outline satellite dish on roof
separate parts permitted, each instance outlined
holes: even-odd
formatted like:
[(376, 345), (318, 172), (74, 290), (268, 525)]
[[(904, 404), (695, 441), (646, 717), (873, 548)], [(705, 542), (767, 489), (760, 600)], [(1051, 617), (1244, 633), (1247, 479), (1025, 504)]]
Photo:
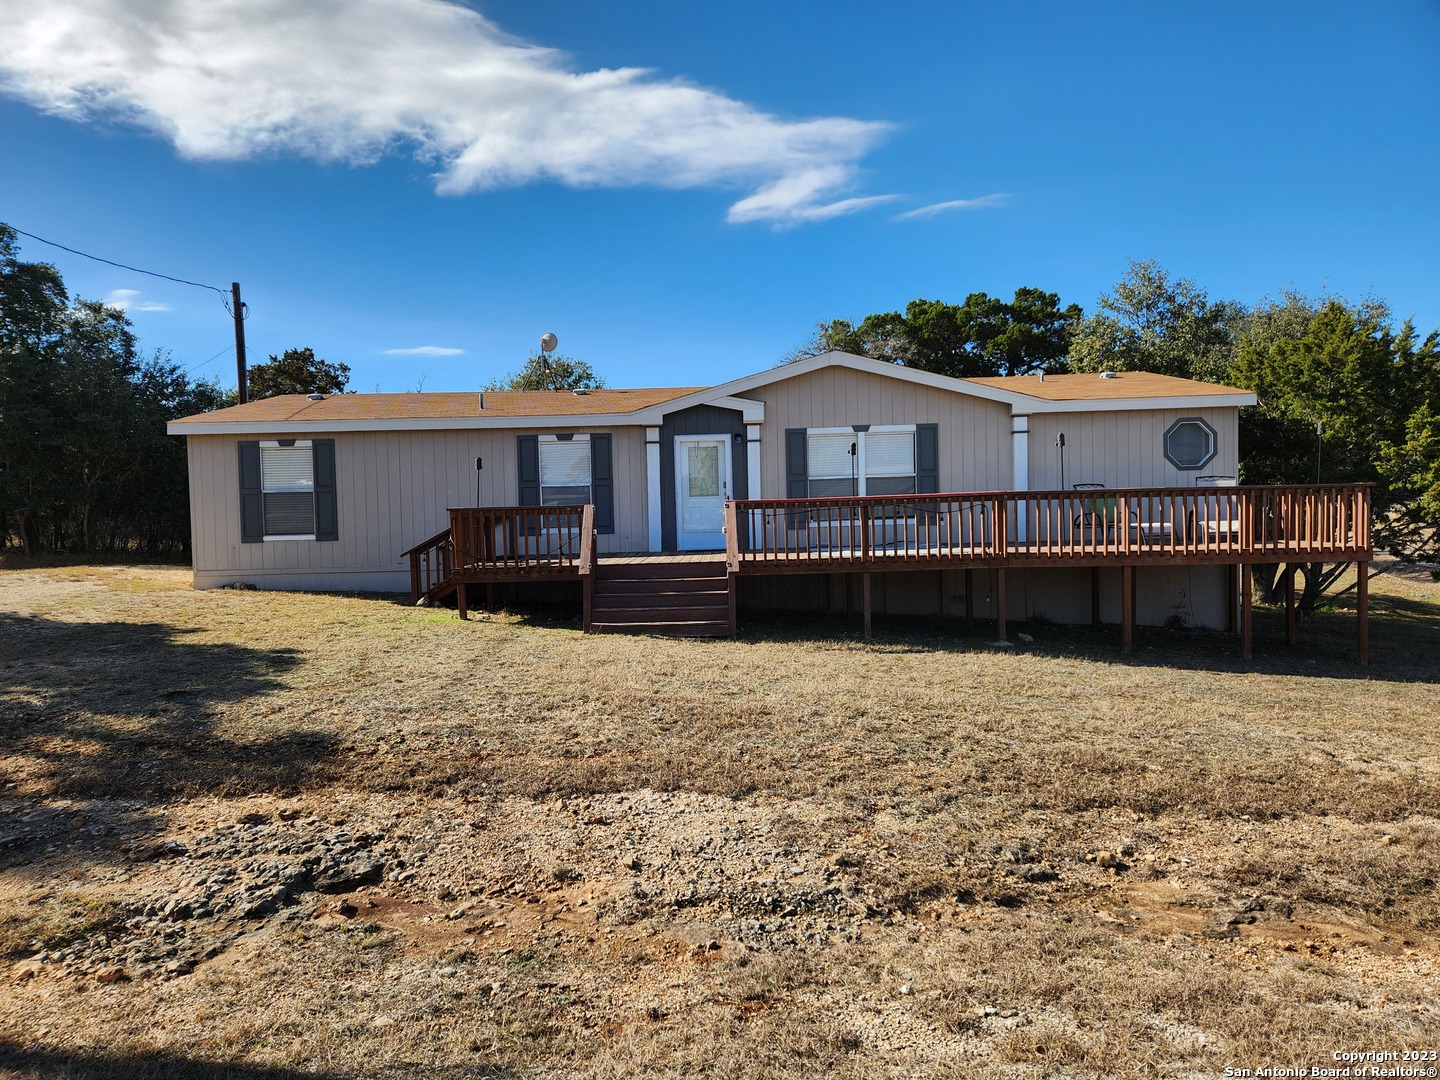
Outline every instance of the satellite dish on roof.
[(547, 332), (542, 335), (540, 339), (540, 348), (542, 352), (548, 353), (554, 351), (558, 345), (558, 340), (555, 334)]

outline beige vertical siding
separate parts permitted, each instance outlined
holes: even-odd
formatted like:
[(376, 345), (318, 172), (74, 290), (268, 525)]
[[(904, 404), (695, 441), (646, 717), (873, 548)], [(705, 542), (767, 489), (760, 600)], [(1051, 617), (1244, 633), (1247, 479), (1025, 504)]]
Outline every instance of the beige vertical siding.
[[(1078, 483), (1102, 483), (1110, 487), (1194, 486), (1196, 476), (1212, 474), (1238, 475), (1238, 408), (1208, 408), (1181, 410), (1153, 410), (1031, 415), (1030, 420), (1030, 490), (1052, 489), (1061, 487), (1059, 449), (1055, 446), (1058, 433), (1065, 432), (1065, 487)], [(1164, 457), (1163, 434), (1177, 419), (1199, 417), (1216, 430), (1216, 457), (1199, 470), (1179, 470)]]
[(1009, 488), (1012, 468), (1008, 406), (879, 375), (835, 367), (824, 369), (745, 391), (744, 397), (766, 402), (761, 447), (762, 495), (767, 498), (786, 497), (784, 433), (789, 428), (841, 427), (856, 424), (937, 424), (940, 462), (939, 487), (941, 491), (983, 491)]
[[(518, 498), (517, 435), (560, 431), (593, 432), (603, 429), (567, 428), (525, 431), (438, 431), (337, 433), (318, 437), (335, 438), (339, 540), (332, 542), (288, 540), (245, 545), (240, 539), (237, 436), (189, 435), (192, 544), (196, 586), (209, 587), (239, 580), (285, 588), (408, 589), (408, 564), (399, 553), (447, 527), (449, 507), (477, 505), (475, 457), (481, 457), (479, 505), (514, 505)], [(612, 433), (616, 532), (598, 537), (600, 551), (635, 551), (645, 549), (647, 516), (644, 436), (642, 428), (613, 428)], [(296, 432), (267, 438), (311, 438), (306, 432)]]

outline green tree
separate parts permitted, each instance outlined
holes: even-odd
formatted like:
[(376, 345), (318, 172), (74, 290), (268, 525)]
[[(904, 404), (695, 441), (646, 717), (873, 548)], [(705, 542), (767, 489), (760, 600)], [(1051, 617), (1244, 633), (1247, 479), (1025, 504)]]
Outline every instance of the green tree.
[(1084, 315), (1079, 305), (1060, 306), (1058, 294), (1022, 286), (1009, 302), (982, 292), (970, 293), (961, 305), (926, 299), (911, 300), (904, 311), (870, 314), (857, 325), (842, 319), (820, 324), (809, 342), (786, 357), (788, 361), (836, 349), (954, 377), (1014, 375), (1063, 370), (1072, 333)]
[[(1232, 382), (1258, 394), (1259, 406), (1241, 413), (1242, 479), (1252, 483), (1302, 483), (1320, 481), (1374, 483), (1375, 543), (1401, 559), (1432, 562), (1438, 555), (1433, 480), (1439, 468), (1433, 418), (1440, 409), (1440, 346), (1434, 333), (1422, 343), (1408, 322), (1396, 331), (1382, 302), (1350, 305), (1335, 297), (1313, 302), (1292, 293), (1253, 312), (1231, 369)], [(1305, 565), (1304, 611), (1314, 607), (1324, 589), (1337, 580), (1344, 566)]]
[(166, 420), (217, 407), (223, 394), (213, 383), (193, 383), (179, 366), (161, 356), (144, 361), (126, 313), (96, 301), (70, 300), (54, 267), (21, 261), (13, 232), (0, 225), (0, 546), (18, 538), (27, 551), (99, 550), (181, 555), (188, 545), (188, 491), (184, 443), (165, 434)]
[[(1428, 401), (1419, 406), (1407, 421), (1404, 441), (1383, 446), (1379, 464), (1394, 497), (1384, 532), (1387, 551), (1405, 561), (1440, 564), (1440, 408)], [(1431, 569), (1432, 576), (1440, 580), (1440, 569)]]
[(250, 399), (254, 400), (287, 394), (337, 394), (346, 392), (350, 376), (350, 367), (343, 363), (332, 363), (316, 357), (312, 347), (288, 349), (278, 357), (272, 354), (267, 362), (250, 367), (247, 374), (247, 385)]
[(528, 357), (519, 371), (505, 374), (501, 379), (491, 381), (483, 389), (498, 391), (536, 391), (540, 390), (571, 391), (578, 389), (602, 389), (605, 385), (603, 378), (597, 375), (587, 362), (559, 354), (547, 355), (537, 352)]
[(1173, 279), (1169, 271), (1152, 260), (1132, 261), (1120, 282), (1097, 302), (1096, 311), (1079, 324), (1069, 353), (1072, 371), (1143, 371), (1220, 383), (1226, 383), (1239, 334), (1248, 315), (1245, 306), (1231, 301), (1210, 302), (1205, 291), (1189, 279)]
[(789, 352), (782, 358), (781, 363), (788, 363), (834, 351), (845, 352), (876, 357), (876, 349), (859, 334), (858, 329), (850, 320), (836, 319), (828, 322), (818, 322), (812, 335), (805, 343)]
[(136, 453), (137, 419), (134, 403), (134, 380), (140, 369), (137, 346), (131, 322), (123, 310), (95, 301), (78, 301), (68, 315), (60, 342), (61, 375), (58, 398), (59, 409), (67, 419), (68, 434), (56, 463), (58, 491), (65, 492), (78, 518), (81, 548), (86, 554), (94, 550), (94, 512), (109, 490), (131, 478), (140, 461)]
[[(55, 459), (62, 449), (64, 428), (56, 403), (58, 344), (67, 313), (68, 296), (58, 270), (47, 264), (22, 262), (15, 232), (0, 223), (0, 523), (8, 524), (11, 517), (27, 551), (41, 545), (40, 514), (48, 504)], [(8, 531), (0, 526), (0, 539)]]

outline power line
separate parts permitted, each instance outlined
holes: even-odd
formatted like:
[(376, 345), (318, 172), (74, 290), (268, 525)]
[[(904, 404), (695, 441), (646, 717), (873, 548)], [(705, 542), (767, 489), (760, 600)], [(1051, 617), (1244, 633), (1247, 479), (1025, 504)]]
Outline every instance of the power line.
[(7, 224), (7, 227), (16, 233), (42, 243), (97, 262), (138, 273), (212, 291), (220, 294), (223, 298), (226, 294), (225, 290), (209, 285), (146, 270), (93, 255), (46, 239)]
[(223, 354), (232, 350), (233, 346), (228, 344), (207, 360), (186, 369), (185, 373), (189, 374), (211, 363)]

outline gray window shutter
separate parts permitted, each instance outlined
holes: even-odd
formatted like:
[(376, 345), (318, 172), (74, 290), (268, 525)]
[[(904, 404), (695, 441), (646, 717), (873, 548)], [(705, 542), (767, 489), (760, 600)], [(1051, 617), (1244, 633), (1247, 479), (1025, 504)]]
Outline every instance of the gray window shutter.
[[(806, 498), (808, 493), (807, 429), (786, 429), (785, 442), (786, 498)], [(787, 527), (793, 530), (807, 525), (807, 518), (802, 514), (790, 512), (786, 515)]]
[(807, 438), (807, 429), (786, 429), (786, 498), (805, 498), (808, 493)]
[(263, 512), (261, 482), (260, 446), (258, 441), (243, 441), (238, 443), (240, 504), (241, 514), (241, 538), (243, 543), (258, 543), (263, 541)]
[(338, 541), (338, 509), (334, 439), (318, 439), (312, 441), (314, 494), (315, 502), (315, 536), (317, 541)]
[(938, 446), (938, 424), (919, 424), (916, 429), (916, 493), (934, 493), (939, 491), (938, 480), (939, 463)]
[[(518, 453), (518, 504), (522, 506), (539, 506), (541, 502), (538, 444), (538, 435), (518, 435), (517, 439)], [(540, 514), (523, 516), (521, 527), (527, 535), (537, 535), (540, 530)]]
[(609, 433), (590, 435), (592, 461), (591, 466), (592, 499), (595, 507), (595, 523), (596, 531), (603, 534), (614, 534), (614, 491), (612, 451), (612, 438)]
[(518, 504), (524, 506), (539, 506), (540, 502), (538, 435), (521, 435), (517, 437), (518, 449)]

